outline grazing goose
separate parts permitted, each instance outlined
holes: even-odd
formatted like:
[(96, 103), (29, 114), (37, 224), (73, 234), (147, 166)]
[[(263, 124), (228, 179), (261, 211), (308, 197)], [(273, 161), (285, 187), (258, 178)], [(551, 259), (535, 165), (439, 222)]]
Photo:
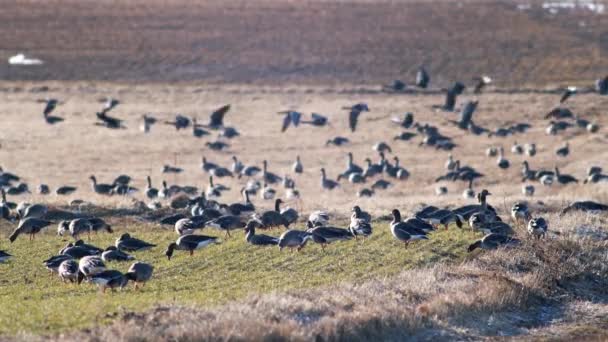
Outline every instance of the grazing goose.
[(488, 76), (484, 75), (480, 76), (477, 76), (473, 78), (473, 82), (474, 80), (476, 82), (473, 93), (476, 94), (480, 94), (483, 88), (489, 84), (492, 83), (492, 79)]
[(511, 211), (511, 215), (514, 221), (518, 224), (523, 221), (524, 222), (530, 219), (530, 212), (527, 204), (523, 202), (517, 202), (512, 206)]
[(192, 135), (197, 138), (200, 138), (206, 135), (209, 135), (210, 133), (204, 129), (200, 127), (201, 126), (197, 124), (197, 121), (194, 117), (192, 120)]
[(142, 131), (144, 133), (149, 133), (152, 126), (153, 125), (157, 122), (157, 119), (153, 117), (146, 114), (145, 113), (142, 117), (142, 122), (140, 126), (140, 131)]
[(107, 288), (109, 288), (113, 291), (116, 287), (122, 289), (127, 285), (128, 281), (124, 274), (119, 271), (115, 270), (106, 270), (96, 274), (89, 277), (89, 281), (99, 286), (101, 292), (104, 293)]
[(194, 250), (200, 249), (208, 246), (214, 243), (218, 243), (217, 238), (203, 235), (183, 235), (176, 240), (176, 242), (170, 244), (165, 253), (169, 261), (173, 255), (175, 250), (179, 250), (188, 251), (191, 257), (193, 254)]
[(239, 178), (243, 176), (250, 177), (252, 177), (258, 174), (261, 170), (259, 167), (255, 166), (251, 165), (253, 166), (245, 166), (244, 168), (239, 175)]
[(510, 164), (508, 160), (504, 158), (504, 151), (503, 147), (500, 147), (499, 150), (499, 155), (497, 161), (497, 166), (502, 169), (506, 169), (509, 168)]
[(151, 177), (149, 176), (147, 176), (147, 181), (146, 194), (147, 198), (152, 199), (154, 199), (158, 197), (159, 192), (160, 191), (152, 186)]
[(76, 239), (83, 233), (87, 233), (90, 239), (90, 233), (92, 229), (92, 226), (88, 219), (84, 218), (79, 218), (77, 219), (71, 220), (68, 227), (68, 230), (71, 236)]
[(383, 142), (379, 142), (375, 144), (374, 143), (373, 149), (374, 151), (381, 152), (383, 153), (387, 151), (390, 153), (392, 153), (392, 149), (391, 148), (387, 143)]
[(0, 263), (3, 263), (9, 260), (12, 256), (12, 255), (3, 250), (0, 250)]
[(18, 226), (12, 233), (9, 237), (11, 243), (15, 241), (17, 237), (21, 234), (27, 234), (30, 236), (30, 240), (34, 239), (35, 234), (37, 234), (41, 229), (47, 227), (52, 223), (49, 221), (36, 218), (25, 218), (19, 222)]
[(430, 77), (428, 73), (424, 67), (420, 67), (417, 72), (416, 76), (416, 80), (415, 82), (416, 86), (421, 87), (419, 88), (426, 89), (429, 85), (430, 81)]
[(279, 239), (275, 237), (267, 236), (269, 235), (260, 234), (256, 235), (255, 229), (260, 223), (254, 220), (251, 220), (247, 222), (245, 229), (246, 235), (246, 241), (252, 245), (261, 246), (273, 246), (278, 245)]
[(578, 183), (578, 180), (574, 177), (570, 175), (566, 174), (561, 174), (557, 166), (554, 169), (555, 173), (555, 177), (558, 183), (566, 185), (566, 184), (573, 183)]
[(349, 110), (349, 126), (352, 132), (355, 132), (359, 117), (362, 112), (368, 112), (370, 111), (368, 105), (364, 103), (359, 103), (349, 107), (343, 107), (343, 109)]
[(210, 169), (210, 174), (213, 176), (220, 178), (227, 177), (233, 177), (233, 176), (232, 172), (228, 169), (223, 167), (217, 167), (211, 170)]
[(493, 233), (485, 235), (482, 239), (478, 240), (472, 244), (468, 248), (468, 252), (471, 252), (478, 248), (489, 250), (495, 249), (501, 246), (514, 246), (519, 244), (519, 240), (506, 235), (499, 234)]
[(63, 282), (69, 281), (73, 283), (78, 281), (79, 268), (79, 264), (76, 260), (72, 259), (69, 259), (62, 261), (57, 269), (57, 273)]
[(292, 167), (293, 172), (299, 174), (303, 173), (303, 166), (301, 162), (300, 157), (299, 155), (296, 156), (296, 160), (294, 163)]
[(46, 184), (39, 184), (37, 188), (38, 194), (45, 195), (50, 194), (50, 189), (48, 185)]
[(308, 226), (307, 232), (312, 234), (312, 240), (316, 243), (320, 244), (324, 250), (326, 244), (329, 244), (333, 242), (347, 240), (352, 239), (353, 235), (350, 230), (341, 228), (326, 226), (319, 226), (317, 227), (313, 226), (311, 222), (307, 222)]
[(503, 235), (513, 235), (513, 230), (511, 226), (506, 223), (499, 221), (488, 221), (486, 217), (481, 213), (473, 213), (469, 219), (469, 225), (473, 230), (480, 231), (486, 234), (495, 233)]
[(414, 123), (414, 114), (410, 112), (406, 112), (403, 118), (399, 117), (394, 117), (390, 120), (394, 123), (406, 129), (407, 129), (411, 128)]
[(380, 189), (384, 190), (391, 186), (392, 184), (389, 182), (383, 179), (379, 179), (381, 180), (377, 180), (371, 187), (373, 191), (374, 190)]
[(229, 215), (225, 215), (218, 218), (212, 220), (206, 223), (206, 227), (207, 226), (221, 230), (225, 232), (226, 237), (230, 237), (230, 231), (233, 230), (243, 229), (246, 225), (239, 216)]
[(231, 139), (240, 136), (240, 134), (236, 128), (228, 126), (229, 127), (223, 127), (220, 132), (218, 136), (218, 137), (222, 138)]
[(114, 186), (110, 184), (98, 183), (96, 177), (92, 175), (88, 178), (91, 180), (92, 184), (92, 188), (95, 193), (103, 195), (113, 195), (114, 191)]
[(405, 248), (411, 241), (416, 240), (426, 240), (428, 239), (425, 232), (410, 225), (406, 223), (401, 221), (401, 215), (398, 209), (393, 209), (392, 213), (393, 219), (390, 225), (391, 232), (394, 237), (398, 240), (404, 243)]
[(526, 196), (533, 196), (535, 192), (535, 189), (533, 185), (528, 184), (524, 184), (523, 186), (522, 184), (522, 194)]
[(541, 217), (536, 217), (538, 218), (533, 218), (529, 220), (527, 228), (528, 233), (538, 239), (542, 237), (544, 238), (546, 234), (548, 227), (548, 225), (545, 219)]
[(331, 139), (327, 140), (326, 145), (327, 146), (331, 145), (340, 146), (347, 144), (351, 141), (347, 138), (339, 136), (338, 136)]
[(289, 248), (291, 249), (296, 248), (298, 252), (303, 248), (304, 248), (308, 240), (313, 240), (313, 235), (308, 232), (297, 230), (287, 230), (280, 236), (278, 242), (279, 250), (282, 250), (284, 248)]
[(322, 188), (328, 190), (332, 190), (340, 185), (339, 184), (339, 183), (335, 181), (331, 180), (326, 177), (326, 172), (324, 168), (321, 168), (321, 173), (322, 175), (321, 180), (321, 184)]
[(53, 256), (43, 261), (43, 264), (47, 270), (49, 270), (51, 274), (53, 273), (57, 273), (58, 269), (62, 262), (66, 260), (70, 260), (74, 259), (71, 256), (62, 254), (60, 255)]
[(356, 197), (362, 198), (366, 197), (369, 198), (373, 196), (374, 196), (375, 192), (373, 190), (366, 188), (365, 188), (358, 190), (356, 194), (358, 196)]
[(561, 214), (565, 214), (572, 211), (596, 212), (608, 211), (608, 205), (603, 204), (591, 201), (576, 201), (566, 207), (562, 209)]
[(573, 86), (568, 86), (562, 95), (560, 99), (560, 104), (564, 103), (565, 101), (573, 95), (577, 93), (577, 88)]
[(69, 195), (77, 190), (77, 188), (72, 186), (62, 186), (58, 188), (57, 188), (55, 192), (58, 195)]
[(309, 215), (308, 220), (310, 222), (315, 226), (323, 226), (328, 224), (330, 218), (328, 213), (324, 211), (322, 211), (316, 210), (318, 211), (314, 211)]
[(238, 160), (236, 156), (232, 156), (232, 160), (233, 160), (231, 167), (231, 170), (233, 174), (236, 174), (240, 176), (241, 173), (245, 167), (243, 163), (242, 162)]
[(264, 182), (261, 193), (261, 198), (265, 200), (273, 200), (276, 194), (276, 190), (271, 187), (265, 182)]
[(125, 276), (129, 280), (133, 282), (136, 290), (138, 289), (140, 285), (143, 287), (147, 281), (151, 279), (153, 273), (154, 267), (148, 263), (142, 262), (134, 262), (129, 268)]
[(104, 262), (117, 261), (127, 261), (135, 259), (136, 258), (132, 256), (120, 250), (119, 250), (114, 246), (109, 246), (105, 251), (101, 253), (101, 257)]
[(529, 143), (531, 144), (525, 144), (524, 147), (525, 152), (528, 156), (532, 157), (536, 155), (536, 145), (533, 143)]
[(28, 205), (23, 211), (21, 215), (20, 213), (20, 219), (29, 218), (40, 218), (44, 217), (47, 213), (48, 211), (48, 207), (42, 204), (34, 204), (32, 205)]
[(78, 285), (86, 278), (88, 279), (92, 276), (100, 273), (105, 271), (106, 269), (105, 263), (103, 261), (99, 256), (85, 256), (80, 259), (78, 269), (79, 269), (78, 278)]
[(262, 171), (263, 171), (262, 179), (266, 182), (270, 184), (275, 184), (279, 182), (281, 182), (282, 178), (273, 173), (269, 172), (268, 173), (267, 167), (268, 169), (268, 164), (266, 160), (264, 160), (263, 163), (263, 167)]
[(568, 142), (565, 142), (564, 145), (556, 150), (555, 153), (557, 156), (564, 157), (568, 156), (569, 152), (569, 146)]
[(183, 172), (183, 169), (178, 167), (170, 166), (172, 165), (164, 164), (161, 170), (162, 173), (172, 173), (177, 174)]
[(276, 227), (283, 226), (287, 229), (291, 223), (281, 214), (280, 205), (283, 201), (280, 199), (275, 200), (275, 209), (263, 212), (257, 219), (261, 226), (261, 228), (268, 229)]
[(116, 240), (115, 245), (117, 248), (121, 250), (134, 252), (135, 251), (141, 251), (149, 249), (156, 246), (156, 245), (141, 240), (130, 236), (128, 233), (124, 233)]
[(211, 149), (211, 150), (220, 151), (226, 148), (230, 147), (230, 145), (224, 142), (217, 140), (219, 141), (210, 142), (206, 142), (205, 145)]

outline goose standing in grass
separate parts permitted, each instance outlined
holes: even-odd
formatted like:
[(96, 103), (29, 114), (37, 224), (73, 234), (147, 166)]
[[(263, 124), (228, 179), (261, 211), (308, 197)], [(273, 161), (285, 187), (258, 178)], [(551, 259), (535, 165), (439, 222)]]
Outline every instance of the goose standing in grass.
[(76, 187), (70, 186), (61, 186), (55, 190), (55, 193), (58, 195), (69, 195), (76, 191), (77, 189)]
[(469, 225), (473, 230), (480, 231), (486, 234), (494, 233), (504, 235), (513, 235), (513, 230), (511, 226), (504, 222), (498, 221), (489, 221), (486, 216), (481, 213), (475, 213), (470, 216), (469, 221)]
[(499, 150), (499, 154), (496, 164), (497, 162), (497, 166), (502, 169), (505, 169), (509, 168), (510, 164), (508, 160), (504, 158), (504, 151), (503, 147), (500, 147)]
[(96, 178), (93, 174), (88, 178), (91, 180), (92, 184), (92, 188), (95, 193), (103, 195), (112, 195), (114, 191), (114, 186), (110, 184), (98, 183)]
[(554, 169), (555, 173), (555, 177), (558, 183), (565, 185), (567, 184), (574, 183), (578, 183), (578, 179), (570, 175), (566, 174), (561, 174), (557, 166)]
[(101, 257), (104, 262), (117, 261), (127, 261), (135, 259), (136, 258), (132, 256), (120, 250), (119, 250), (114, 246), (108, 246), (105, 251), (101, 253)]
[(313, 238), (312, 234), (308, 232), (297, 230), (287, 230), (279, 237), (278, 242), (279, 249), (281, 252), (284, 248), (288, 248), (292, 249), (295, 248), (298, 252), (306, 246), (307, 241), (312, 240)]
[(106, 270), (106, 266), (102, 259), (98, 256), (85, 256), (80, 259), (78, 269), (79, 269), (78, 278), (78, 285), (86, 278), (88, 279), (92, 276), (100, 273)]
[(274, 210), (265, 211), (260, 216), (256, 218), (262, 228), (266, 229), (270, 229), (276, 227), (283, 226), (287, 229), (289, 228), (290, 222), (281, 214), (280, 205), (283, 201), (280, 199), (276, 199), (275, 206)]
[(296, 156), (296, 160), (294, 163), (292, 167), (293, 172), (297, 174), (299, 174), (303, 173), (303, 164), (301, 163), (300, 156), (298, 155)]
[(116, 287), (122, 289), (127, 285), (128, 281), (124, 274), (119, 271), (115, 270), (106, 270), (96, 274), (89, 277), (89, 281), (97, 285), (102, 293), (105, 293), (106, 289), (109, 288), (113, 291)]
[(346, 229), (328, 226), (319, 226), (317, 227), (313, 226), (311, 222), (307, 222), (308, 227), (307, 232), (312, 234), (312, 240), (316, 243), (320, 244), (323, 250), (326, 247), (324, 246), (333, 242), (348, 240), (353, 238), (353, 235), (350, 230)]
[(276, 195), (276, 190), (268, 185), (266, 182), (264, 182), (261, 193), (261, 198), (265, 200), (273, 200)]
[(519, 240), (511, 237), (511, 236), (493, 233), (485, 235), (482, 239), (476, 241), (468, 247), (468, 252), (471, 252), (478, 248), (488, 250), (492, 250), (497, 248), (501, 246), (513, 246), (519, 244)]
[(562, 208), (561, 214), (565, 214), (569, 212), (575, 211), (579, 211), (597, 213), (601, 212), (608, 211), (608, 205), (592, 201), (577, 201), (572, 203), (563, 209)]
[(246, 225), (239, 216), (229, 215), (225, 215), (218, 218), (212, 220), (206, 223), (206, 227), (207, 226), (218, 229), (225, 232), (226, 237), (230, 237), (230, 231), (233, 230), (243, 229)]
[(245, 188), (241, 188), (241, 193), (245, 201), (245, 203), (234, 203), (228, 206), (228, 208), (229, 212), (236, 216), (243, 215), (247, 215), (251, 214), (255, 212), (255, 206), (251, 203), (248, 192), (247, 192)]
[(383, 172), (383, 165), (381, 164), (372, 164), (372, 162), (370, 158), (366, 158), (365, 161), (367, 165), (362, 175), (367, 178), (368, 177), (373, 177), (376, 175), (382, 174)]
[(321, 184), (322, 188), (328, 190), (332, 190), (340, 185), (339, 184), (339, 183), (335, 181), (331, 180), (326, 177), (326, 172), (324, 168), (321, 168), (321, 173), (322, 175), (321, 180)]
[[(281, 216), (285, 217), (283, 218), (289, 223), (287, 224), (292, 224), (296, 222), (299, 217), (299, 216), (298, 212), (294, 209), (289, 207), (285, 207), (287, 208), (280, 209)], [(280, 199), (277, 199), (277, 204), (280, 205), (281, 203), (285, 203)]]
[(350, 220), (349, 229), (350, 232), (357, 240), (358, 236), (367, 237), (372, 234), (371, 217), (367, 212), (362, 211), (359, 206), (354, 206), (352, 209), (351, 222)]
[(520, 222), (525, 222), (530, 219), (530, 212), (527, 204), (523, 202), (517, 202), (512, 206), (511, 211), (511, 216), (515, 222), (518, 226)]
[(79, 264), (76, 260), (72, 259), (67, 259), (62, 262), (57, 269), (57, 273), (63, 282), (69, 281), (73, 283), (78, 281), (79, 268)]
[(522, 145), (518, 144), (516, 140), (511, 148), (511, 152), (514, 154), (522, 155), (524, 152), (524, 147), (523, 149)]
[(218, 243), (217, 238), (203, 235), (183, 235), (176, 240), (176, 242), (170, 244), (165, 252), (165, 254), (169, 261), (173, 255), (175, 250), (179, 250), (188, 251), (191, 257), (195, 250), (204, 248), (214, 243)]
[(156, 245), (144, 241), (133, 237), (128, 233), (124, 233), (116, 240), (115, 245), (117, 248), (121, 250), (134, 252), (135, 251), (141, 251), (149, 249), (156, 246)]
[(446, 162), (445, 163), (445, 168), (447, 171), (451, 171), (455, 170), (456, 166), (456, 163), (453, 158), (452, 154), (448, 154), (448, 158)]
[(12, 256), (12, 255), (3, 250), (0, 250), (0, 263), (3, 263), (9, 260)]
[(81, 234), (86, 233), (88, 234), (90, 239), (90, 233), (92, 230), (92, 226), (87, 218), (79, 218), (77, 219), (71, 220), (68, 227), (68, 230), (70, 234), (73, 238), (77, 239)]
[(47, 213), (49, 208), (45, 205), (41, 204), (33, 204), (27, 206), (20, 217), (21, 219), (28, 218), (40, 218), (44, 217)]
[(529, 220), (527, 227), (527, 230), (530, 235), (538, 239), (543, 238), (545, 237), (548, 227), (548, 225), (545, 219), (541, 217), (536, 217), (538, 218), (533, 218)]
[(154, 199), (158, 197), (158, 193), (159, 193), (158, 189), (157, 189), (152, 186), (151, 177), (149, 176), (147, 176), (147, 184), (146, 191), (145, 193), (147, 198), (152, 199)]
[(214, 176), (209, 176), (209, 183), (206, 190), (205, 194), (207, 198), (216, 198), (221, 197), (223, 191), (227, 191), (231, 189), (221, 184), (214, 184), (213, 177)]
[(309, 215), (308, 220), (310, 222), (315, 226), (320, 226), (327, 225), (329, 221), (330, 218), (329, 213), (325, 212), (327, 211), (315, 210), (317, 211), (314, 211)]
[(30, 240), (34, 239), (35, 234), (39, 233), (42, 229), (50, 225), (52, 223), (49, 221), (36, 218), (26, 218), (20, 221), (17, 228), (15, 229), (9, 237), (11, 243), (15, 241), (17, 237), (21, 234), (29, 234)]
[(252, 245), (261, 246), (276, 246), (279, 242), (278, 238), (262, 234), (256, 234), (255, 229), (259, 224), (256, 220), (251, 220), (247, 222), (245, 229), (246, 235), (246, 241)]
[(528, 155), (530, 157), (534, 157), (536, 154), (537, 150), (536, 149), (536, 145), (533, 143), (529, 143), (531, 144), (525, 144), (524, 148), (526, 155)]
[(73, 259), (71, 256), (67, 255), (60, 254), (60, 255), (53, 256), (43, 261), (43, 264), (48, 271), (49, 269), (49, 271), (51, 275), (54, 273), (58, 273), (58, 269), (62, 262)]
[(263, 167), (262, 172), (263, 170), (262, 178), (264, 181), (270, 184), (275, 184), (282, 181), (281, 177), (280, 177), (275, 174), (268, 171), (268, 163), (265, 159), (263, 162)]
[(427, 240), (428, 238), (425, 232), (410, 225), (406, 223), (401, 221), (401, 215), (398, 209), (393, 209), (392, 213), (393, 219), (390, 224), (390, 229), (393, 236), (399, 241), (404, 243), (405, 248), (411, 241), (418, 240)]
[(563, 146), (559, 148), (555, 151), (556, 155), (560, 157), (567, 157), (570, 151), (568, 142), (565, 142)]
[(244, 164), (240, 161), (239, 161), (237, 157), (233, 155), (232, 158), (233, 161), (231, 165), (231, 170), (233, 174), (240, 175), (240, 174), (243, 170), (245, 168)]
[(134, 262), (129, 268), (125, 276), (126, 278), (134, 283), (134, 288), (137, 290), (140, 286), (140, 284), (142, 288), (151, 278), (153, 273), (154, 267), (148, 263), (142, 262)]

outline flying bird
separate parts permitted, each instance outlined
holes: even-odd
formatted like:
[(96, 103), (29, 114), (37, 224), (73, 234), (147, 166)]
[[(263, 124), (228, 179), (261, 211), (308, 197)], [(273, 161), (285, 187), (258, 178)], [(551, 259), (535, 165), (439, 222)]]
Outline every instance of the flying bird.
[(364, 111), (368, 112), (370, 111), (368, 105), (364, 103), (359, 103), (349, 107), (343, 107), (343, 109), (350, 110), (349, 117), (349, 125), (352, 132), (354, 132), (356, 129), (357, 124), (359, 115)]
[(114, 129), (127, 128), (122, 125), (122, 120), (117, 118), (111, 117), (106, 114), (106, 112), (98, 112), (97, 114), (96, 112), (97, 119), (101, 122), (96, 122), (95, 125), (102, 126), (112, 129)]
[(174, 121), (165, 121), (165, 124), (174, 126), (177, 130), (184, 129), (190, 126), (191, 122), (191, 120), (187, 117), (183, 115), (179, 114), (178, 113), (175, 117)]
[(113, 98), (109, 98), (105, 99), (101, 99), (100, 101), (105, 103), (103, 108), (101, 112), (106, 113), (110, 111), (115, 108), (119, 103), (120, 105), (120, 101)]
[(446, 93), (446, 97), (444, 105), (436, 105), (432, 108), (440, 109), (444, 111), (454, 111), (455, 106), (456, 102), (457, 96), (462, 94), (465, 88), (464, 84), (460, 82), (455, 82), (451, 88), (445, 89)]
[(460, 129), (467, 130), (472, 120), (472, 117), (477, 107), (478, 103), (478, 101), (468, 101), (462, 109), (460, 113), (460, 120), (458, 121), (449, 120), (453, 123), (457, 125)]
[(285, 116), (284, 117), (282, 125), (281, 132), (285, 132), (292, 123), (295, 128), (299, 125), (302, 114), (300, 112), (294, 111), (282, 111), (277, 113)]
[(221, 107), (213, 112), (210, 117), (208, 126), (207, 127), (211, 129), (219, 129), (223, 127), (224, 125), (223, 121), (226, 113), (229, 111), (231, 106), (229, 104)]
[(300, 123), (305, 124), (309, 124), (315, 126), (320, 126), (318, 127), (324, 126), (328, 124), (328, 118), (320, 114), (316, 113), (311, 113), (311, 120), (301, 120)]

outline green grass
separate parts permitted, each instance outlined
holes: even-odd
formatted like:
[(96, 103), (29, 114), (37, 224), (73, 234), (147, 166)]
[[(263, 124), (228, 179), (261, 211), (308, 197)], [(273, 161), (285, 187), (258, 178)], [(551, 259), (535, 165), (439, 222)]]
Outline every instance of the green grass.
[[(142, 311), (159, 304), (217, 305), (252, 294), (291, 289), (300, 289), (333, 284), (343, 281), (359, 281), (396, 274), (405, 269), (431, 264), (443, 260), (459, 261), (465, 257), (466, 246), (478, 236), (467, 230), (450, 229), (431, 234), (430, 240), (413, 244), (406, 248), (394, 240), (386, 223), (374, 224), (374, 235), (364, 242), (354, 240), (330, 245), (323, 251), (320, 246), (311, 243), (300, 252), (280, 251), (276, 248), (259, 248), (246, 244), (242, 232), (234, 233), (231, 239), (222, 239), (222, 243), (196, 252), (191, 258), (186, 252), (178, 251), (169, 262), (163, 253), (167, 244), (176, 239), (175, 232), (132, 225), (123, 228), (113, 234), (102, 234), (92, 237), (90, 243), (103, 247), (109, 246), (122, 231), (128, 231), (137, 237), (158, 244), (154, 249), (134, 254), (138, 259), (155, 265), (155, 275), (142, 291), (135, 291), (130, 287), (122, 291), (102, 294), (91, 284), (78, 285), (61, 282), (56, 275), (50, 276), (41, 261), (57, 253), (66, 241), (49, 233), (39, 234), (33, 243), (23, 236), (10, 245), (2, 243), (2, 248), (14, 255), (10, 262), (0, 265), (0, 295), (2, 306), (0, 313), (0, 335), (11, 335), (23, 331), (40, 334), (61, 332), (107, 323), (123, 311)], [(126, 271), (131, 263), (109, 263), (108, 268)], [(216, 235), (217, 231), (207, 230), (205, 234)], [(269, 234), (280, 234), (276, 231)]]

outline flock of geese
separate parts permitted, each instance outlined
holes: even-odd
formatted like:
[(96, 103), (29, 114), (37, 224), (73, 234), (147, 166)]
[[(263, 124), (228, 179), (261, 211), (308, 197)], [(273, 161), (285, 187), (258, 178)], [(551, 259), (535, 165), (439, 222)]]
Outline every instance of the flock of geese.
[[(201, 168), (209, 176), (209, 183), (205, 190), (192, 186), (169, 185), (163, 180), (161, 188), (155, 188), (149, 175), (143, 192), (145, 201), (137, 201), (137, 206), (151, 213), (147, 218), (157, 223), (173, 226), (178, 238), (166, 247), (165, 256), (170, 260), (178, 250), (192, 254), (196, 251), (220, 242), (218, 237), (200, 234), (206, 228), (218, 229), (228, 238), (236, 231), (244, 230), (247, 243), (259, 247), (270, 246), (300, 250), (310, 242), (325, 246), (350, 239), (363, 240), (372, 236), (374, 221), (369, 213), (354, 205), (348, 227), (339, 227), (330, 223), (331, 215), (326, 211), (314, 211), (307, 216), (305, 230), (292, 229), (301, 216), (297, 209), (286, 207), (273, 186), (283, 186), (285, 200), (300, 203), (300, 193), (294, 180), (306, 169), (298, 155), (291, 166), (292, 176), (273, 173), (265, 159), (260, 166), (244, 164), (235, 154), (230, 165), (224, 166), (202, 157)], [(101, 290), (123, 288), (131, 280), (137, 289), (151, 279), (154, 268), (151, 264), (135, 260), (134, 253), (158, 247), (126, 232), (118, 236), (113, 246), (102, 248), (84, 242), (81, 237), (100, 232), (114, 233), (112, 227), (101, 218), (81, 212), (85, 201), (76, 200), (71, 204), (79, 206), (79, 210), (66, 212), (68, 217), (57, 222), (50, 219), (53, 209), (41, 203), (9, 202), (6, 197), (30, 193), (29, 186), (17, 175), (0, 168), (0, 184), (1, 190), (0, 217), (18, 225), (8, 238), (11, 243), (26, 234), (33, 243), (38, 232), (57, 223), (57, 234), (75, 239), (42, 264), (65, 281), (80, 283), (85, 280), (99, 286)], [(505, 222), (488, 202), (489, 190), (483, 189), (477, 194), (472, 185), (485, 175), (450, 155), (445, 164), (446, 173), (436, 178), (436, 183), (463, 181), (469, 185), (462, 197), (478, 200), (476, 204), (470, 204), (452, 209), (424, 206), (404, 219), (398, 208), (391, 211), (390, 232), (396, 240), (406, 246), (417, 241), (431, 238), (434, 231), (456, 225), (460, 230), (466, 222), (470, 229), (483, 233), (484, 237), (469, 246), (468, 251), (518, 245), (520, 241), (515, 235), (517, 228), (525, 228), (532, 238), (539, 239), (547, 235), (548, 223), (543, 217), (533, 215), (526, 202), (514, 203), (511, 210), (511, 223)], [(366, 159), (363, 167), (356, 164), (352, 153), (346, 153), (346, 168), (334, 178), (330, 178), (324, 168), (320, 169), (320, 189), (331, 192), (345, 182), (364, 186), (356, 193), (360, 197), (372, 197), (377, 192), (391, 187), (393, 182), (407, 180), (411, 173), (399, 163), (399, 157), (387, 158), (392, 149), (388, 142), (379, 142), (371, 147), (378, 153), (378, 160)], [(241, 136), (237, 129), (224, 124), (224, 118), (231, 106), (227, 104), (213, 112), (206, 124), (199, 124), (195, 118), (179, 115), (164, 124), (174, 126), (176, 130), (191, 129), (194, 137), (210, 136), (209, 130), (219, 131), (218, 140), (205, 143), (212, 150), (222, 150), (230, 146), (226, 141)], [(451, 138), (439, 132), (439, 127), (415, 121), (413, 112), (390, 120), (404, 131), (394, 137), (393, 142), (406, 141), (421, 136), (419, 145), (449, 151), (457, 147)], [(581, 128), (590, 133), (598, 132), (599, 126), (574, 114), (562, 105), (579, 90), (570, 86), (560, 97), (560, 105), (544, 116), (549, 122), (545, 133), (555, 135), (567, 129)], [(517, 123), (491, 130), (477, 125), (473, 118), (479, 101), (467, 101), (459, 111), (459, 119), (448, 121), (473, 135), (504, 136), (524, 134), (530, 127), (528, 123)], [(534, 195), (533, 181), (548, 186), (555, 184), (566, 185), (580, 182), (576, 177), (562, 173), (559, 169), (533, 169), (528, 161), (523, 161), (521, 171), (524, 196)], [(97, 195), (132, 195), (141, 191), (131, 185), (132, 178), (128, 175), (119, 175), (110, 183), (101, 183), (91, 174), (91, 188)], [(322, 127), (329, 124), (328, 117), (313, 112), (308, 120), (303, 113), (289, 110), (277, 113), (282, 116), (281, 132), (297, 128), (301, 124)], [(95, 125), (111, 129), (125, 129), (124, 120), (109, 115), (121, 102), (109, 98), (96, 117)], [(446, 92), (445, 104), (434, 106), (437, 111), (455, 112), (457, 99), (467, 87), (461, 82), (455, 82)], [(217, 183), (216, 179), (244, 179), (238, 187), (243, 199), (234, 203), (221, 203), (220, 198), (230, 187)], [(348, 127), (355, 133), (361, 115), (371, 110), (365, 102), (343, 107), (348, 113)], [(591, 201), (573, 202), (561, 212), (566, 213), (574, 210), (591, 211), (607, 211), (608, 206)], [(496, 168), (508, 170), (511, 166), (502, 146), (487, 148), (486, 156), (496, 159)], [(49, 98), (43, 111), (44, 120), (50, 125), (61, 124), (65, 119), (51, 114), (61, 102)], [(538, 151), (535, 143), (516, 144), (511, 147), (511, 154), (534, 157)], [(608, 179), (600, 167), (594, 166), (588, 170), (584, 183), (596, 183)], [(274, 200), (274, 209), (263, 211), (256, 207), (249, 197), (258, 195), (262, 200)], [(427, 88), (431, 78), (423, 67), (416, 74), (416, 88)], [(474, 79), (474, 93), (479, 95), (492, 80), (485, 75)], [(147, 134), (158, 120), (150, 115), (143, 115), (141, 130)], [(116, 262), (133, 262), (127, 273), (109, 269), (106, 265)], [(393, 92), (403, 92), (411, 89), (402, 81), (396, 81), (383, 89)], [(608, 77), (596, 82), (595, 91), (602, 95), (608, 95)], [(327, 140), (326, 145), (342, 146), (350, 143), (348, 138), (338, 136)], [(54, 190), (57, 195), (68, 195), (77, 191), (76, 186), (64, 185)], [(570, 146), (566, 143), (555, 150), (556, 158), (564, 158), (570, 154)], [(185, 172), (180, 166), (164, 165), (161, 172), (168, 174)], [(177, 210), (167, 216), (158, 216), (156, 210), (164, 206)], [(39, 184), (37, 192), (43, 195), (52, 193), (49, 185)], [(12, 255), (0, 249), (0, 262), (8, 261)], [(259, 231), (271, 232), (276, 229), (286, 229), (277, 236), (260, 234)], [(438, 196), (447, 193), (447, 187), (442, 185), (435, 188)]]

